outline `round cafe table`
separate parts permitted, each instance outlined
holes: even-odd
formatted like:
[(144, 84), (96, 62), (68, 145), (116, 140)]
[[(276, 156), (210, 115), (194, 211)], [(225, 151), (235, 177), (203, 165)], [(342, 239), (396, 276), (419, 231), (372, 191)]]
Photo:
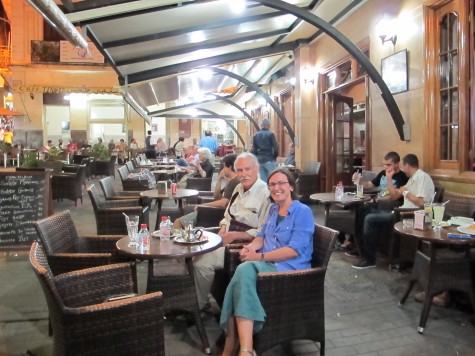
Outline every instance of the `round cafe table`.
[(176, 194), (172, 194), (170, 189), (165, 193), (159, 193), (157, 188), (140, 192), (140, 196), (145, 197), (152, 199), (156, 199), (158, 203), (158, 207), (157, 218), (155, 228), (155, 230), (158, 230), (160, 222), (159, 220), (160, 216), (161, 204), (162, 201), (168, 199), (174, 199), (178, 201), (178, 207), (181, 215), (184, 215), (183, 206), (183, 199), (195, 196), (199, 194), (199, 190), (189, 189), (177, 189)]
[[(426, 230), (419, 230), (412, 227), (404, 227), (403, 222), (399, 222), (394, 225), (394, 231), (402, 235), (418, 239), (418, 246), (415, 257), (410, 279), (409, 284), (399, 303), (399, 307), (403, 305), (417, 280), (423, 286), (425, 293), (425, 297), (421, 313), (418, 329), (418, 333), (423, 333), (428, 317), (432, 303), (432, 297), (446, 290), (456, 290), (465, 292), (469, 295), (472, 305), (475, 311), (475, 295), (471, 271), (470, 248), (475, 247), (475, 236), (465, 239), (454, 239), (448, 238), (448, 233), (453, 233), (462, 234), (453, 226), (446, 227), (439, 230), (430, 229)], [(457, 252), (443, 247), (448, 247), (451, 246), (457, 246)]]
[[(202, 320), (196, 295), (196, 289), (194, 279), (194, 268), (192, 258), (204, 254), (208, 253), (219, 248), (222, 244), (222, 240), (220, 236), (212, 232), (204, 231), (202, 235), (206, 241), (201, 243), (185, 244), (177, 243), (172, 240), (161, 240), (152, 236), (149, 251), (138, 250), (134, 247), (128, 247), (130, 241), (129, 237), (125, 237), (117, 241), (116, 246), (119, 253), (136, 259), (149, 261), (148, 271), (147, 286), (146, 292), (149, 293), (159, 291), (163, 292), (163, 304), (164, 312), (179, 310), (187, 311), (193, 314), (202, 343), (206, 354), (210, 354), (211, 352), (209, 343)], [(160, 264), (157, 260), (166, 259), (168, 260), (182, 258), (185, 260), (184, 269), (183, 264), (176, 262)]]
[(326, 225), (326, 220), (328, 216), (330, 208), (332, 204), (338, 204), (343, 206), (347, 206), (351, 208), (369, 201), (372, 200), (371, 195), (364, 194), (362, 198), (358, 198), (354, 195), (351, 195), (347, 193), (344, 193), (342, 199), (335, 199), (335, 192), (328, 192), (326, 193), (318, 193), (310, 195), (310, 199), (314, 200), (323, 204), (324, 204), (325, 214), (325, 223)]

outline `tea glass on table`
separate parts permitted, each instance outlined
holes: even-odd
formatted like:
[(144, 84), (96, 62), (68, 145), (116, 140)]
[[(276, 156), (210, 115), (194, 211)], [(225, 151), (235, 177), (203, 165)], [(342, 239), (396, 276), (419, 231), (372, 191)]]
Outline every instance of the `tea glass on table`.
[(441, 228), (441, 223), (443, 219), (445, 208), (444, 204), (440, 203), (434, 203), (432, 207), (434, 217), (435, 227), (434, 225), (434, 230), (440, 230)]
[(128, 247), (138, 247), (138, 244), (136, 240), (137, 232), (138, 234), (139, 216), (137, 215), (131, 215), (125, 217), (127, 229), (128, 236), (130, 240)]

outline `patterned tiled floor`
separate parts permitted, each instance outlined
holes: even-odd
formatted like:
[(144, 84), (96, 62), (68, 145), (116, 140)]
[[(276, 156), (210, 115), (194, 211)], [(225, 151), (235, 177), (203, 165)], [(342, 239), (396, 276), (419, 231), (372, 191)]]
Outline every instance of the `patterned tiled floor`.
[[(441, 308), (436, 306), (432, 308), (424, 335), (416, 333), (421, 307), (411, 296), (402, 308), (398, 308), (397, 303), (405, 287), (408, 274), (388, 270), (383, 259), (378, 263), (378, 268), (360, 271), (350, 268), (354, 260), (340, 252), (334, 252), (327, 272), (325, 289), (326, 307), (326, 355), (332, 356), (343, 355), (387, 356), (400, 355), (475, 355), (475, 328), (470, 319), (474, 316), (460, 307)], [(28, 350), (35, 355), (50, 355), (52, 342), (47, 333), (47, 309), (43, 294), (28, 263), (26, 252), (1, 252), (0, 257), (0, 355), (24, 355)], [(199, 338), (194, 326), (187, 327), (185, 322), (167, 321), (165, 331), (166, 349), (167, 355), (198, 355), (203, 354)], [(73, 203), (66, 201), (55, 204), (55, 211), (67, 209), (72, 211), (77, 228), (81, 234), (95, 233), (95, 221), (87, 193), (84, 193), (84, 203), (75, 208)], [(275, 347), (264, 355), (319, 355), (318, 346), (308, 341), (298, 341), (287, 347)], [(212, 318), (204, 322), (211, 345), (219, 337), (220, 330), (216, 321)], [(141, 290), (147, 265), (143, 263), (138, 266)], [(322, 209), (312, 205), (317, 221), (321, 219)], [(151, 222), (155, 219), (156, 209), (151, 216)], [(117, 177), (116, 182), (120, 191), (120, 182)]]

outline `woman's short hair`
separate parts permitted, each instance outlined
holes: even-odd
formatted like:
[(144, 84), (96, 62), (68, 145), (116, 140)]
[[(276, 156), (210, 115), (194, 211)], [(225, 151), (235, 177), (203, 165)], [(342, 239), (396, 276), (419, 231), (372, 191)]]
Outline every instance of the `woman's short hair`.
[(199, 154), (203, 154), (206, 158), (206, 159), (210, 159), (211, 157), (211, 151), (206, 147), (202, 147), (197, 150)]
[(234, 164), (237, 157), (237, 155), (235, 154), (228, 154), (222, 158), (222, 162), (225, 167), (230, 168), (231, 168), (232, 171), (235, 171)]
[(234, 164), (235, 172), (236, 170), (236, 163), (239, 159), (250, 158), (256, 168), (259, 168), (259, 164), (258, 160), (256, 156), (250, 152), (243, 152), (237, 156)]
[[(293, 175), (287, 168), (283, 167), (279, 168), (277, 168), (274, 170), (269, 174), (267, 183), (269, 184), (269, 182), (272, 176), (278, 173), (280, 173), (286, 176), (288, 180), (289, 184), (293, 189), (291, 192), (291, 199), (294, 200), (298, 200), (298, 197), (296, 191), (296, 181)], [(273, 203), (274, 201), (270, 195), (270, 198)]]

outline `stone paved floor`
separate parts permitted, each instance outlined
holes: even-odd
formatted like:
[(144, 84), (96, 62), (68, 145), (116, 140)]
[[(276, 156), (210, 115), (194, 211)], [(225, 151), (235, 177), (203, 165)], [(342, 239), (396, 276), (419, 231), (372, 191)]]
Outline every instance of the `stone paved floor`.
[[(455, 306), (449, 308), (433, 307), (423, 336), (416, 332), (421, 306), (410, 296), (403, 308), (398, 308), (397, 303), (406, 285), (408, 274), (390, 271), (382, 258), (377, 268), (358, 272), (350, 267), (353, 259), (336, 250), (332, 256), (326, 278), (325, 294), (326, 302), (326, 354), (330, 356), (363, 355), (367, 356), (418, 355), (475, 355), (475, 329), (470, 320), (474, 315)], [(38, 356), (51, 355), (51, 339), (47, 334), (47, 307), (38, 282), (28, 263), (26, 251), (0, 252), (0, 355), (23, 355), (28, 350)], [(195, 326), (187, 327), (186, 323), (167, 320), (165, 329), (166, 355), (203, 355)], [(55, 211), (71, 210), (80, 234), (95, 233), (95, 220), (87, 193), (84, 191), (84, 203), (75, 207), (71, 201), (55, 202)], [(285, 349), (279, 346), (265, 353), (265, 355), (319, 355), (318, 346), (309, 341), (297, 341)], [(212, 318), (204, 322), (211, 345), (221, 333), (216, 320)], [(140, 287), (143, 291), (146, 263), (138, 265)], [(322, 209), (312, 205), (317, 222), (321, 221)], [(155, 221), (156, 209), (151, 214), (151, 222)], [(120, 189), (120, 181), (117, 175), (116, 183)], [(98, 183), (94, 179), (89, 183)]]

